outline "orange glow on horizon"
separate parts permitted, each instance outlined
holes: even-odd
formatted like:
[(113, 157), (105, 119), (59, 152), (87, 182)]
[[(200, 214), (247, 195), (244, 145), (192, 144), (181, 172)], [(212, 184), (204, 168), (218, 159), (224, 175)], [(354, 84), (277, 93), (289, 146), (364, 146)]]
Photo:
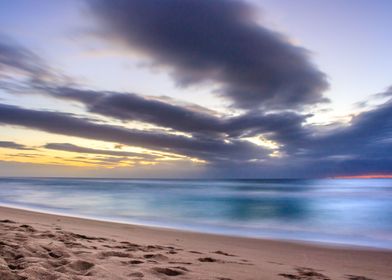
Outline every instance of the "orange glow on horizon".
[(361, 175), (352, 175), (338, 176), (334, 178), (341, 179), (388, 179), (388, 178), (392, 179), (392, 174), (365, 174)]

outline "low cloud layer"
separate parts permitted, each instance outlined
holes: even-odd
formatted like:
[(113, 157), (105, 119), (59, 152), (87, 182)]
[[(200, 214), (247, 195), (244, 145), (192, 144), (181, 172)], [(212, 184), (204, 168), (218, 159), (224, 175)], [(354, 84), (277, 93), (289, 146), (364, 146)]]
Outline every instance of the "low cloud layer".
[(191, 106), (181, 106), (131, 93), (108, 92), (87, 90), (67, 87), (51, 88), (46, 87), (41, 87), (39, 91), (50, 96), (79, 102), (83, 104), (90, 113), (94, 113), (124, 121), (137, 121), (148, 123), (182, 132), (189, 133), (196, 136), (225, 138), (252, 137), (262, 133), (270, 134), (271, 139), (279, 141), (290, 138), (297, 138), (305, 131), (300, 127), (309, 115), (303, 115), (292, 112), (266, 113), (259, 111), (250, 111), (242, 115), (234, 117), (219, 116), (209, 113), (207, 109), (200, 108), (198, 110)]
[(21, 126), (58, 134), (112, 142), (175, 153), (210, 161), (229, 160), (242, 160), (252, 157), (258, 158), (267, 152), (262, 149), (246, 141), (237, 140), (226, 143), (223, 139), (201, 138), (190, 138), (182, 136), (131, 129), (127, 129), (119, 126), (94, 123), (87, 119), (78, 118), (69, 114), (54, 112), (25, 109), (15, 106), (0, 104), (0, 123), (4, 124)]
[(19, 150), (30, 150), (33, 149), (24, 145), (20, 144), (10, 141), (0, 141), (0, 148), (16, 149)]
[(63, 151), (69, 152), (89, 154), (107, 155), (111, 156), (120, 157), (127, 157), (134, 158), (151, 159), (155, 157), (147, 154), (146, 154), (122, 151), (118, 151), (108, 150), (98, 149), (83, 147), (76, 145), (68, 143), (47, 143), (47, 144), (42, 147), (46, 149), (47, 149)]
[(381, 164), (385, 159), (391, 158), (392, 144), (392, 98), (390, 100), (372, 110), (360, 114), (352, 119), (349, 125), (340, 127), (321, 137), (317, 137), (306, 143), (309, 150), (309, 155), (316, 158), (325, 157), (333, 158), (333, 156), (338, 157), (342, 160), (347, 159), (351, 160), (358, 159), (366, 159), (379, 160)]
[(213, 83), (220, 87), (219, 94), (232, 101), (234, 106), (247, 109), (274, 108), (296, 108), (325, 101), (322, 93), (328, 86), (325, 75), (312, 64), (307, 50), (292, 44), (282, 35), (257, 23), (253, 7), (242, 1), (225, 0), (167, 0), (163, 6), (161, 0), (115, 0), (111, 1), (99, 0), (88, 1), (101, 27), (99, 31), (106, 39), (115, 40), (146, 54), (155, 65), (160, 65), (168, 68), (172, 76), (179, 85), (186, 86), (207, 83)]
[[(214, 172), (220, 176), (234, 174), (254, 176), (258, 175), (263, 176), (285, 174), (289, 176), (330, 176), (350, 174), (360, 174), (365, 172), (382, 173), (392, 172), (391, 156), (392, 146), (392, 102), (391, 100), (369, 111), (359, 114), (347, 125), (343, 125), (333, 129), (323, 130), (321, 126), (316, 128), (300, 126), (293, 127), (290, 135), (290, 129), (281, 129), (288, 135), (279, 141), (285, 154), (280, 158), (271, 158), (268, 151), (251, 143), (234, 138), (224, 138), (199, 135), (191, 138), (181, 136), (126, 129), (118, 126), (98, 124), (86, 119), (82, 119), (68, 114), (24, 109), (14, 106), (0, 105), (0, 123), (21, 126), (45, 131), (53, 133), (138, 146), (195, 157), (210, 162), (210, 172)], [(102, 151), (64, 143), (50, 143), (45, 148), (86, 153), (98, 154)], [(112, 156), (123, 155), (121, 151), (113, 151)], [(16, 147), (13, 143), (4, 145)]]

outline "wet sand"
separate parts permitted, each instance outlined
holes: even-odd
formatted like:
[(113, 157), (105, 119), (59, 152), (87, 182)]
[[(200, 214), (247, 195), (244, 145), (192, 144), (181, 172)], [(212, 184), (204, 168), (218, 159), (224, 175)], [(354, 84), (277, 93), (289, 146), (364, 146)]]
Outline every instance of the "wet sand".
[(222, 280), (257, 279), (295, 279), (314, 280), (341, 279), (361, 280), (376, 279), (392, 279), (392, 251), (388, 250), (354, 247), (345, 247), (272, 240), (231, 237), (141, 226), (91, 220), (39, 213), (4, 207), (0, 207), (0, 280), (17, 279), (64, 279), (218, 279)]

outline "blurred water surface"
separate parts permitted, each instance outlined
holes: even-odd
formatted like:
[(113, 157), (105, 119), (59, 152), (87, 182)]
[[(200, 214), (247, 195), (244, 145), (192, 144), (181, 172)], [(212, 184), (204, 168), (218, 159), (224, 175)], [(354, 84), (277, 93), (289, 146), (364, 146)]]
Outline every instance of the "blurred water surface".
[(66, 179), (60, 178), (30, 179), (0, 178), (0, 204), (2, 205), (81, 217), (190, 230), (197, 231), (242, 236), (329, 242), (387, 248), (392, 248), (392, 179), (359, 179), (285, 180), (145, 180), (89, 179)]

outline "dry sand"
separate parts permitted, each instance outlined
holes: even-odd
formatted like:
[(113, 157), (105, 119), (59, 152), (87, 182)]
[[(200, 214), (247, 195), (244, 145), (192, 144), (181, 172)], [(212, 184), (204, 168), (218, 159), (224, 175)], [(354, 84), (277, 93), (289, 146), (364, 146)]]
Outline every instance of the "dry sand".
[(53, 215), (0, 207), (0, 280), (17, 279), (140, 279), (214, 279), (218, 280), (261, 279), (303, 279), (312, 280), (341, 279), (363, 280), (372, 279), (392, 279), (392, 251), (361, 248), (347, 248), (279, 241), (221, 236), (115, 223), (97, 221)]

